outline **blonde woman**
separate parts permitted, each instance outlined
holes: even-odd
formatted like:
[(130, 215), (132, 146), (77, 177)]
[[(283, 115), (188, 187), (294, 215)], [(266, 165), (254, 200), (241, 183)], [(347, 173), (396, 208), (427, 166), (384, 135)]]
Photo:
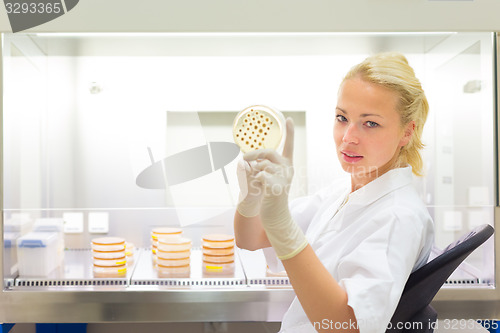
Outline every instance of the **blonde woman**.
[(384, 333), (396, 307), (409, 274), (427, 261), (433, 242), (433, 223), (424, 204), (412, 186), (412, 173), (418, 176), (422, 175), (422, 160), (420, 156), (422, 130), (428, 113), (428, 104), (420, 83), (403, 54), (380, 54), (368, 58), (350, 70), (340, 86), (335, 114), (334, 137), (338, 157), (343, 169), (351, 175), (348, 184), (337, 183), (312, 196), (288, 202), (288, 190), (293, 174), (293, 122), (287, 118), (287, 136), (282, 156), (273, 150), (259, 150), (247, 153), (239, 167), (239, 178), (249, 190), (238, 205), (234, 220), (236, 242), (239, 247), (251, 250), (272, 247), (285, 269), (297, 296), (282, 320), (281, 332), (347, 331)]

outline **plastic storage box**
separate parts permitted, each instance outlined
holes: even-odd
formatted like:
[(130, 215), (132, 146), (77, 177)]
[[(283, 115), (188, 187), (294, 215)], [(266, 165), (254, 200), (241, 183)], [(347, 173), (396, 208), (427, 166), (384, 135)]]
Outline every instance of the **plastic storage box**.
[(58, 249), (58, 234), (49, 232), (31, 232), (17, 239), (17, 250), (19, 269), (19, 275), (28, 277), (31, 276), (46, 276), (48, 275), (59, 266)]
[(14, 232), (18, 233), (22, 235), (26, 234), (31, 231), (33, 224), (33, 220), (32, 220), (27, 216), (23, 214), (18, 214), (4, 221), (4, 232)]
[(57, 244), (58, 252), (58, 256), (59, 264), (63, 265), (64, 259), (64, 251), (65, 247), (64, 236), (64, 220), (60, 218), (40, 218), (35, 221), (32, 232), (53, 232), (57, 234), (58, 240), (58, 246)]

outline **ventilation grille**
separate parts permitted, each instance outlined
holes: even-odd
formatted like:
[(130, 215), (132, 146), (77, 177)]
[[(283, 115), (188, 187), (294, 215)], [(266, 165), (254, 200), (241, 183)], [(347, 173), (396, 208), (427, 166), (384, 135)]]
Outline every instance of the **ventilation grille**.
[(445, 283), (445, 285), (451, 285), (449, 286), (456, 285), (470, 285), (489, 284), (485, 281), (481, 281), (478, 279), (448, 279)]
[[(92, 263), (89, 249), (76, 249), (65, 251), (66, 266), (63, 273), (54, 274), (46, 278), (26, 277), (19, 277), (15, 279), (8, 278), (3, 281), (6, 288), (21, 287), (71, 287), (118, 286), (122, 287), (135, 286), (161, 286), (178, 288), (189, 287), (201, 287), (215, 288), (251, 286), (285, 287), (292, 288), (287, 276), (270, 276), (261, 268), (265, 266), (264, 256), (256, 257), (254, 253), (243, 252), (243, 256), (238, 255), (236, 259), (235, 272), (231, 277), (225, 276), (203, 276), (201, 269), (201, 249), (192, 249), (191, 274), (189, 278), (159, 278), (152, 266), (151, 251), (146, 249), (139, 249), (136, 255), (135, 264), (128, 268), (128, 277), (104, 278), (94, 278), (92, 271)], [(465, 278), (449, 278), (444, 285), (446, 287), (489, 286), (493, 284), (492, 280), (473, 277)], [(259, 272), (259, 274), (249, 274), (247, 273)]]
[(131, 285), (141, 285), (146, 286), (150, 285), (161, 286), (170, 286), (185, 287), (202, 286), (200, 287), (209, 286), (214, 287), (235, 286), (239, 286), (246, 285), (245, 280), (225, 279), (153, 279), (149, 280), (133, 280)]
[(290, 286), (290, 283), (288, 278), (266, 278), (258, 279), (260, 278), (255, 278), (253, 279), (249, 279), (249, 284), (252, 285), (258, 285), (277, 286)]
[(127, 286), (127, 279), (107, 279), (73, 280), (47, 280), (27, 279), (23, 278), (23, 279), (17, 278), (14, 286), (21, 287), (51, 287), (74, 286)]

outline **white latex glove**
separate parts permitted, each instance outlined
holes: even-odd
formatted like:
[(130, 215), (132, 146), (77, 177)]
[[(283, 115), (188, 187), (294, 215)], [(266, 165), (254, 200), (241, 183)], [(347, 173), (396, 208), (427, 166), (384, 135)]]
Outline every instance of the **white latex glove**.
[(252, 169), (258, 171), (253, 175), (256, 181), (260, 182), (265, 194), (260, 211), (261, 220), (267, 236), (276, 253), (281, 260), (289, 259), (293, 257), (303, 250), (308, 244), (303, 232), (293, 220), (290, 213), (288, 203), (288, 196), (291, 183), (293, 176), (293, 151), (294, 129), (292, 118), (286, 119), (287, 133), (282, 156), (272, 149), (265, 149), (249, 152), (244, 155), (245, 160), (251, 163)]
[[(251, 167), (250, 163), (244, 160), (239, 160), (237, 167), (237, 176), (240, 190), (237, 209), (240, 214), (245, 217), (253, 217), (259, 215), (261, 207), (262, 200), (264, 193), (261, 182), (255, 178), (257, 171)], [(255, 164), (257, 162), (251, 162), (251, 164)]]

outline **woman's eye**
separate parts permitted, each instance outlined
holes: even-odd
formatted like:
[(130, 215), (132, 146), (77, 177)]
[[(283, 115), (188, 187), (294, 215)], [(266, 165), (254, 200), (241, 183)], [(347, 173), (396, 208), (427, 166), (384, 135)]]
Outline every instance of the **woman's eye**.
[(346, 122), (347, 120), (344, 116), (340, 115), (337, 115), (336, 117), (337, 121), (342, 122)]
[(378, 127), (379, 125), (378, 123), (371, 121), (367, 121), (366, 124), (367, 127), (372, 128)]

